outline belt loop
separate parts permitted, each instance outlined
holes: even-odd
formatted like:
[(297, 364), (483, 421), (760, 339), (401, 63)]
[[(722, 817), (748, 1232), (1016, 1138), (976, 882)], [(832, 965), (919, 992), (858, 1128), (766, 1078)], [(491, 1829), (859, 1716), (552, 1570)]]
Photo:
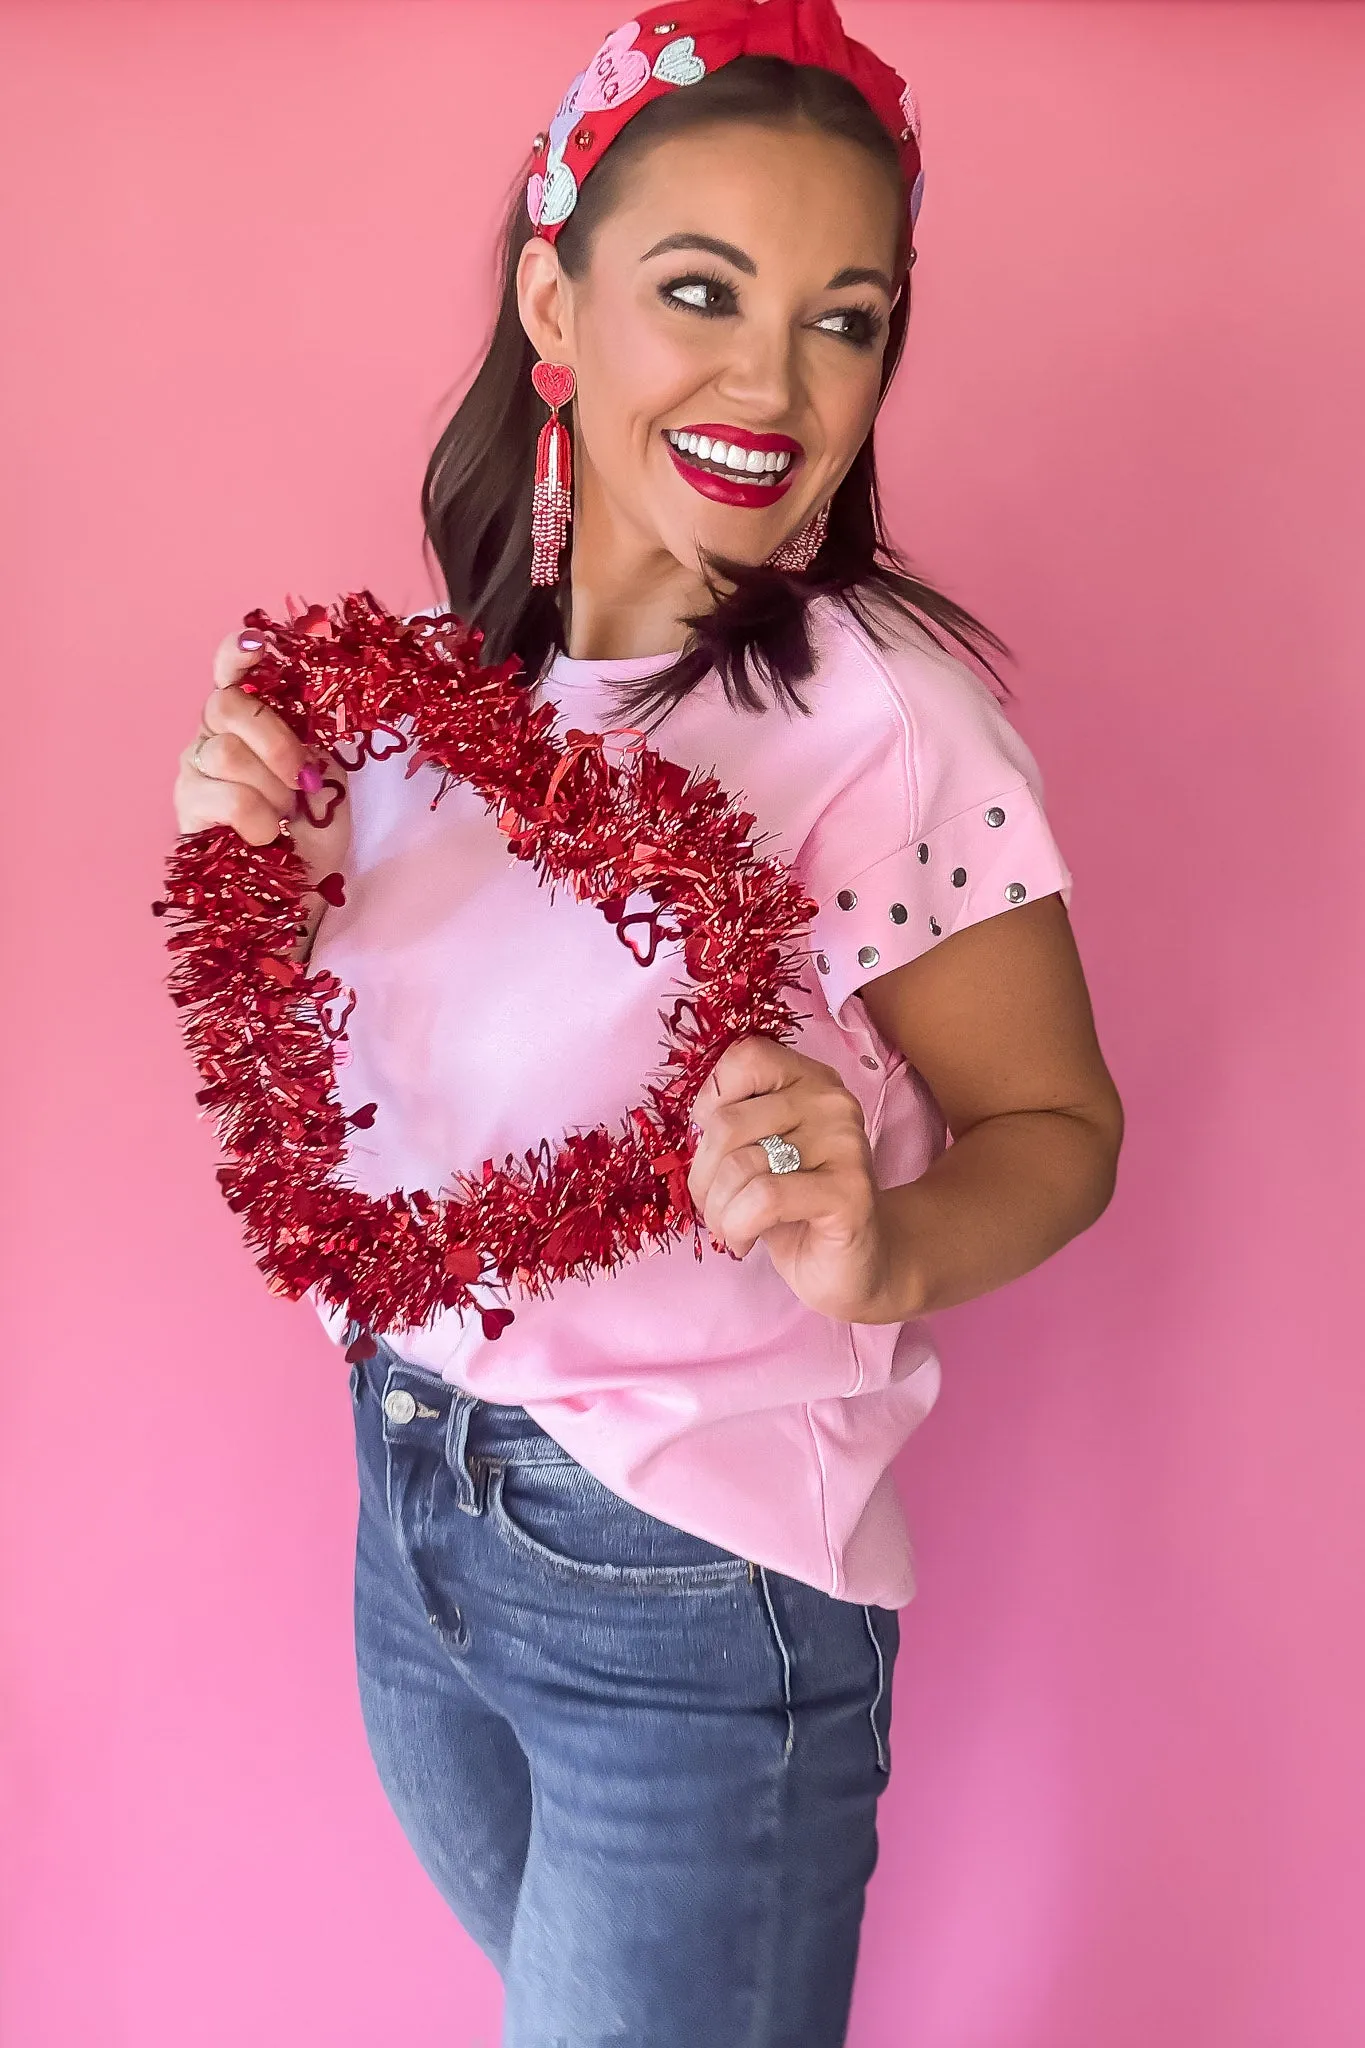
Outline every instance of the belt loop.
[(484, 1512), (486, 1493), (486, 1469), (480, 1460), (470, 1460), (468, 1453), (468, 1430), (477, 1398), (460, 1391), (453, 1391), (447, 1422), (445, 1456), (454, 1479), (457, 1503), (461, 1510), (473, 1516)]

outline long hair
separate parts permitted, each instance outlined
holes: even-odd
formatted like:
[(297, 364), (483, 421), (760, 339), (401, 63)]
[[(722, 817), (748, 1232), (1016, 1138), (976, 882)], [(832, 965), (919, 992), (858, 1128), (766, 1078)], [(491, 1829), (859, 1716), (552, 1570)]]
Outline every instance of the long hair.
[[(685, 619), (686, 645), (672, 665), (620, 690), (620, 711), (637, 725), (659, 720), (714, 669), (731, 704), (757, 713), (776, 700), (806, 711), (800, 688), (815, 670), (806, 609), (816, 596), (837, 596), (875, 638), (884, 641), (888, 612), (917, 623), (943, 648), (945, 635), (1001, 681), (985, 650), (1009, 657), (1007, 645), (962, 606), (916, 577), (885, 531), (871, 430), (829, 504), (828, 534), (809, 569), (798, 575), (710, 556), (702, 561), (711, 607)], [(520, 251), (533, 233), (520, 181), (511, 198), (499, 245), (500, 297), (487, 352), (429, 460), (421, 494), (426, 539), (443, 575), (451, 609), (483, 630), (489, 660), (515, 655), (534, 679), (566, 641), (559, 591), (531, 585), (531, 506), (536, 440), (545, 413), (529, 379), (536, 356), (519, 319), (516, 282)], [(596, 226), (610, 214), (636, 160), (665, 136), (728, 122), (810, 127), (865, 148), (894, 182), (908, 220), (904, 182), (895, 145), (861, 92), (834, 72), (768, 57), (744, 57), (682, 91), (659, 97), (635, 115), (590, 174), (556, 244), (561, 266), (571, 278), (586, 271)], [(903, 352), (911, 297), (909, 274), (890, 316), (881, 380), (884, 395)]]

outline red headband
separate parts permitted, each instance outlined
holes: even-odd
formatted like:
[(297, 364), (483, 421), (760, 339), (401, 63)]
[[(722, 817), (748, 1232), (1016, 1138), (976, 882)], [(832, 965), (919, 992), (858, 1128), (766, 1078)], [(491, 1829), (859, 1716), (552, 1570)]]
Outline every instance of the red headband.
[(923, 192), (918, 111), (911, 87), (863, 45), (846, 38), (832, 0), (677, 0), (629, 21), (609, 35), (567, 92), (547, 132), (534, 139), (527, 207), (539, 235), (552, 242), (575, 208), (582, 182), (632, 117), (655, 98), (697, 83), (706, 75), (743, 56), (775, 56), (796, 64), (817, 66), (843, 76), (862, 93), (897, 144), (910, 193), (909, 210), (912, 235)]

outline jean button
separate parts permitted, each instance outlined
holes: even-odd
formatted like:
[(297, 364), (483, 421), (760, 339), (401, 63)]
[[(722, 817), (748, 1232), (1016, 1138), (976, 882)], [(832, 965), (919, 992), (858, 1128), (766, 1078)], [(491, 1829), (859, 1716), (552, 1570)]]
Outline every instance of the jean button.
[(385, 1396), (384, 1411), (389, 1420), (397, 1425), (404, 1425), (411, 1421), (416, 1413), (417, 1405), (415, 1398), (407, 1389), (394, 1388)]

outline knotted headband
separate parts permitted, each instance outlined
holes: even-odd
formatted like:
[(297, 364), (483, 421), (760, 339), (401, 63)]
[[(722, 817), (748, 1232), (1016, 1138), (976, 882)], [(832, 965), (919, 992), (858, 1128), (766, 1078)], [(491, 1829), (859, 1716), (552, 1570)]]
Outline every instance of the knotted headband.
[(654, 99), (699, 83), (706, 75), (743, 56), (775, 56), (795, 64), (820, 67), (844, 77), (861, 92), (896, 143), (905, 173), (912, 235), (923, 193), (919, 112), (910, 85), (865, 46), (846, 37), (832, 0), (677, 0), (627, 22), (610, 34), (569, 88), (546, 132), (534, 138), (527, 207), (539, 235), (552, 242), (575, 208), (583, 181), (631, 118)]

